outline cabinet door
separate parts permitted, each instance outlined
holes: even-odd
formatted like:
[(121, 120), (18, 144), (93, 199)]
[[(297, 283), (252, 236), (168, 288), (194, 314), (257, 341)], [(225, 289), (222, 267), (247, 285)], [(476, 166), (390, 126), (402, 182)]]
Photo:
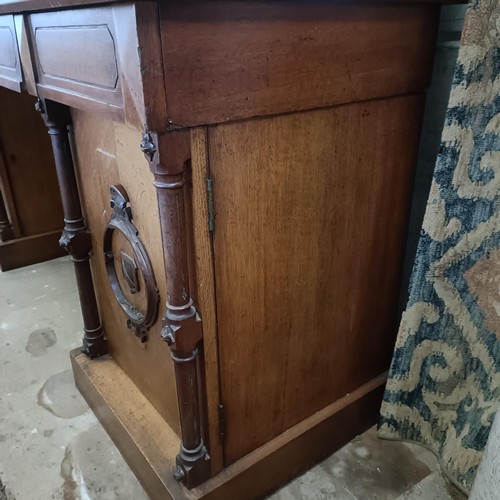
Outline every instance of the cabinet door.
[(225, 406), (226, 424), (225, 461), (229, 464), (388, 369), (394, 340), (399, 282), (412, 181), (421, 120), (422, 96), (416, 95), (359, 103), (314, 111), (211, 127), (208, 133), (211, 175), (213, 179), (215, 219), (214, 243), (215, 277), (222, 399)]

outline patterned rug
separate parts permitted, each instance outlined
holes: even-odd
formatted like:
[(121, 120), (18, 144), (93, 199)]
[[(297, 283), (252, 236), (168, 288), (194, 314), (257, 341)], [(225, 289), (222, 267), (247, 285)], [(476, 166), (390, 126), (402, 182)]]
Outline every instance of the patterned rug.
[(477, 0), (470, 5), (466, 17), (443, 134), (410, 285), (410, 298), (401, 323), (381, 412), (379, 435), (384, 438), (416, 441), (430, 448), (440, 457), (443, 470), (454, 483), (466, 491), (470, 490), (500, 399), (500, 98), (500, 0)]

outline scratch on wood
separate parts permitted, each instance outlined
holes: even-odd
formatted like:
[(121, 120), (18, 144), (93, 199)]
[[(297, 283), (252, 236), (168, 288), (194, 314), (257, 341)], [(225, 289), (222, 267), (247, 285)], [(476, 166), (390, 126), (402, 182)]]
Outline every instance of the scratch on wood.
[(110, 158), (115, 159), (115, 155), (98, 147), (97, 149), (96, 147), (96, 152), (100, 153), (105, 156)]

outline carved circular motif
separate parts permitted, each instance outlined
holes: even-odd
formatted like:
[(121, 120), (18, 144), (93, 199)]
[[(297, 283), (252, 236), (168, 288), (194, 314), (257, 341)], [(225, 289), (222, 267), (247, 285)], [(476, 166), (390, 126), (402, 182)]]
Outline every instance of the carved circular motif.
[[(105, 229), (103, 241), (103, 249), (107, 273), (111, 287), (117, 301), (127, 317), (127, 325), (144, 343), (147, 339), (147, 332), (157, 319), (159, 295), (151, 263), (145, 248), (132, 221), (132, 214), (127, 193), (121, 185), (114, 185), (110, 187), (111, 197), (111, 206), (114, 212)], [(130, 245), (132, 251), (128, 253), (126, 249), (122, 248), (120, 250), (118, 267), (116, 260), (113, 244), (119, 233)], [(145, 289), (146, 303), (145, 310), (140, 310), (127, 298), (142, 291), (142, 285)], [(128, 287), (126, 293), (122, 287)], [(121, 275), (117, 274), (117, 266)]]

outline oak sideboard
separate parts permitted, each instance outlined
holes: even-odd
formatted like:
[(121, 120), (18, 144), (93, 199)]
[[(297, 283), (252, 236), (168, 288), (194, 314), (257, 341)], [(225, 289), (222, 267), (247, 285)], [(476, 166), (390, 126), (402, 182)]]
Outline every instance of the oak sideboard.
[(83, 347), (71, 353), (75, 382), (151, 498), (259, 499), (297, 475), (376, 422), (397, 328), (397, 298), (425, 90), (429, 86), (439, 9), (437, 3), (225, 0), (112, 2), (103, 0), (4, 0), (0, 6), (0, 85), (38, 97), (36, 108), (50, 134), (63, 205), (65, 226), (60, 242), (73, 259), (84, 322)]

